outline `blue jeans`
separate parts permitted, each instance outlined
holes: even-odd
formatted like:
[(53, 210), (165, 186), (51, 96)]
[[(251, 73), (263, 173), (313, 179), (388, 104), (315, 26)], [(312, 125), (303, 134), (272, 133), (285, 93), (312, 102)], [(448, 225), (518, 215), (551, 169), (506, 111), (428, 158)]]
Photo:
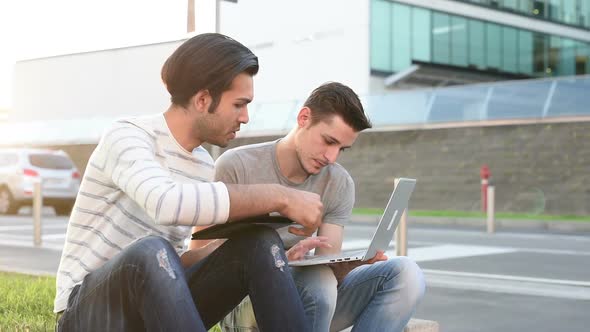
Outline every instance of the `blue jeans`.
[(425, 283), (423, 273), (416, 263), (407, 257), (395, 257), (386, 261), (358, 267), (349, 273), (338, 288), (338, 294), (335, 312), (329, 331), (338, 331), (354, 325), (352, 331), (402, 331), (412, 316), (425, 291)]
[[(311, 323), (313, 332), (340, 331), (354, 324), (353, 331), (402, 331), (412, 316), (425, 291), (425, 284), (422, 272), (415, 262), (406, 257), (395, 257), (387, 261), (358, 267), (349, 273), (339, 287), (330, 267), (323, 265), (292, 268), (293, 275), (302, 300), (307, 320)], [(223, 320), (222, 327), (225, 331), (245, 332), (259, 330), (247, 298), (234, 311)]]
[(178, 256), (167, 240), (152, 236), (144, 238), (130, 245), (100, 268), (88, 274), (81, 285), (75, 286), (69, 298), (67, 307), (59, 321), (58, 331), (206, 331), (219, 321), (247, 295), (251, 297), (261, 329), (269, 331), (308, 331), (302, 306), (286, 260), (281, 240), (274, 230), (264, 227), (260, 227), (229, 240), (205, 259), (185, 271)]

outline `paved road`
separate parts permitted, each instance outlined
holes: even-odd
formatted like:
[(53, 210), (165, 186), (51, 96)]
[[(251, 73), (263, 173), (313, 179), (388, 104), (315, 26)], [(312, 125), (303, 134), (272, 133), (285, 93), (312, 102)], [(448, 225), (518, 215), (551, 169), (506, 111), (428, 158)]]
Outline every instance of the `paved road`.
[[(590, 236), (569, 235), (545, 233), (520, 233), (499, 232), (490, 236), (481, 231), (424, 227), (410, 227), (409, 235), (409, 255), (417, 261), (424, 270), (428, 286), (427, 294), (415, 317), (439, 321), (442, 331), (457, 332), (466, 331), (587, 331), (587, 314), (590, 310)], [(46, 215), (43, 222), (43, 248), (32, 248), (32, 224), (30, 216), (0, 217), (0, 269), (23, 272), (54, 274), (57, 269), (65, 235), (67, 219)], [(364, 224), (354, 224), (346, 227), (345, 248), (357, 248), (368, 244), (374, 227)], [(393, 246), (388, 253), (393, 256)]]

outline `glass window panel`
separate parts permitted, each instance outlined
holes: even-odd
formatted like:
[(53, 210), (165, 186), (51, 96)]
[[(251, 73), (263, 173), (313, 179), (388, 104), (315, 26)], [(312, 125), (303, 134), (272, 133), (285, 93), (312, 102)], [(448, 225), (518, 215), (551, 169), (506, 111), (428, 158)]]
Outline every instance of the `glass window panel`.
[(533, 74), (533, 62), (534, 58), (533, 45), (533, 36), (532, 32), (524, 30), (518, 30), (518, 58), (519, 56), (518, 66), (519, 72), (531, 75)]
[(576, 44), (574, 40), (564, 38), (562, 40), (560, 56), (559, 71), (559, 75), (575, 75), (576, 69)]
[(488, 119), (525, 118), (538, 117), (542, 117), (545, 100), (550, 88), (551, 81), (541, 81), (539, 82), (529, 81), (525, 83), (505, 83), (494, 86), (494, 90), (488, 105)]
[(469, 34), (469, 62), (468, 60), (469, 65), (483, 70), (486, 66), (485, 43), (485, 26), (483, 22), (475, 20), (468, 20)]
[(580, 4), (580, 25), (584, 26), (585, 27), (590, 28), (590, 0), (582, 0)]
[(436, 90), (436, 95), (428, 118), (428, 122), (447, 122), (470, 121), (476, 121), (485, 119), (484, 106), (487, 94), (489, 88), (485, 86), (464, 86), (460, 87), (456, 87)]
[(518, 0), (504, 0), (503, 3), (503, 7), (507, 9), (516, 11), (518, 8)]
[[(549, 0), (547, 4), (547, 9), (548, 13), (547, 17), (552, 20), (555, 21), (562, 21), (561, 12), (561, 0)], [(567, 0), (572, 2), (574, 2), (571, 0)]]
[(590, 91), (590, 78), (586, 77), (579, 77), (574, 79), (566, 79), (557, 81), (557, 84), (547, 114), (549, 116), (580, 115), (585, 114), (590, 116), (590, 108), (587, 106), (590, 105), (590, 94), (587, 92)]
[(467, 28), (467, 20), (464, 18), (455, 16), (451, 16), (451, 64), (459, 66), (467, 66), (468, 58), (467, 59), (468, 50), (468, 46), (467, 39), (468, 41)]
[(547, 16), (547, 12), (545, 9), (545, 0), (533, 0), (529, 1), (531, 2), (532, 15), (538, 17), (542, 18), (546, 18)]
[(448, 64), (450, 61), (450, 22), (449, 15), (444, 14), (436, 12), (434, 12), (432, 16), (433, 18), (432, 35), (433, 43), (433, 59), (435, 63)]
[(500, 26), (492, 23), (486, 23), (486, 38), (487, 60), (487, 67), (490, 68), (500, 69), (501, 67), (502, 46), (501, 41), (501, 30)]
[(253, 131), (264, 131), (283, 130), (288, 129), (292, 122), (292, 119), (297, 116), (293, 114), (299, 110), (300, 102), (296, 101), (297, 102), (278, 102), (256, 103), (250, 107), (250, 120), (247, 126), (242, 129), (246, 132)]
[(577, 75), (586, 74), (590, 74), (590, 44), (583, 43), (578, 41), (576, 44), (576, 73)]
[(547, 74), (558, 75), (560, 71), (561, 41), (560, 37), (553, 36), (549, 36), (548, 64), (548, 68), (546, 71)]
[(368, 116), (375, 127), (383, 126), (424, 123), (426, 118), (426, 111), (430, 101), (431, 90), (415, 90), (413, 91), (398, 91), (388, 94), (363, 98), (363, 104), (368, 106), (366, 110)]
[(502, 30), (503, 45), (502, 50), (502, 64), (503, 62), (502, 71), (513, 72), (513, 73), (518, 72), (518, 55), (517, 34), (517, 30), (513, 28), (503, 27)]
[(410, 28), (410, 7), (394, 3), (392, 7), (392, 41), (393, 71), (400, 71), (408, 68), (411, 64), (411, 59)]
[(412, 10), (412, 57), (414, 60), (430, 62), (431, 60), (431, 52), (430, 48), (431, 42), (431, 19), (430, 17), (431, 11), (415, 7)]
[(520, 0), (518, 8), (520, 12), (521, 12), (527, 15), (533, 15), (533, 1), (531, 0)]
[(548, 43), (546, 35), (535, 33), (533, 36), (533, 43), (534, 61), (533, 66), (534, 72), (538, 75), (545, 75), (547, 67), (547, 56), (546, 47)]
[(562, 12), (561, 10), (562, 21), (568, 24), (573, 24), (577, 25), (580, 24), (577, 13), (576, 7), (578, 2), (583, 2), (587, 0), (575, 1), (577, 0), (566, 0), (561, 3)]
[(392, 72), (391, 63), (391, 33), (390, 10), (390, 4), (388, 1), (374, 0), (372, 1), (371, 16), (371, 53), (370, 57), (371, 61), (371, 69), (388, 72)]

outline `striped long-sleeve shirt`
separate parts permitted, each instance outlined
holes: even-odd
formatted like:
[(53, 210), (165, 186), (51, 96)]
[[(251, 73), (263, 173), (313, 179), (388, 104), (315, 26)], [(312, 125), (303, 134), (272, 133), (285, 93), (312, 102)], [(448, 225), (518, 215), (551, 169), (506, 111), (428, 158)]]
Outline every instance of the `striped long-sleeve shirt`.
[(191, 153), (182, 148), (169, 131), (163, 113), (152, 116), (118, 121), (104, 134), (89, 161), (68, 225), (66, 239), (57, 276), (57, 291), (54, 307), (55, 313), (64, 310), (73, 287), (81, 282), (88, 273), (98, 268), (128, 245), (146, 236), (155, 235), (167, 239), (180, 255), (185, 249), (184, 242), (190, 234), (191, 226), (226, 222), (229, 214), (229, 196), (226, 186), (219, 182), (212, 182), (214, 177), (214, 163), (208, 152), (200, 146)]

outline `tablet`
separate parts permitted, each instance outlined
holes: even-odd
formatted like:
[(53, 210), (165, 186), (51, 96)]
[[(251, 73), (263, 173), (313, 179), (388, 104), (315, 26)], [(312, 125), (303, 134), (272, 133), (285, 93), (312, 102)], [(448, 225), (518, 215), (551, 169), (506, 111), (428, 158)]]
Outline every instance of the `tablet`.
[(219, 239), (227, 239), (241, 232), (258, 227), (260, 225), (276, 229), (291, 225), (294, 225), (294, 222), (286, 217), (274, 215), (264, 215), (260, 216), (256, 216), (221, 224), (217, 224), (196, 232), (192, 234), (192, 240)]

